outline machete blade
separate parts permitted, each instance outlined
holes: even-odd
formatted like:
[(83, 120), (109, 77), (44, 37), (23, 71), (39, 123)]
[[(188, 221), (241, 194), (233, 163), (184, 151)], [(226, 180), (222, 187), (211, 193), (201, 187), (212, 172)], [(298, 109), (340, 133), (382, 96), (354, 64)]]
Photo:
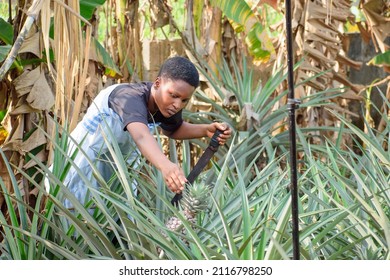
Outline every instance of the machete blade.
[[(209, 145), (203, 153), (198, 161), (192, 170), (187, 177), (187, 183), (189, 184), (193, 184), (195, 180), (209, 162), (215, 153), (218, 149), (219, 145), (217, 138), (224, 131), (218, 130), (216, 130), (216, 131), (212, 137)], [(172, 205), (178, 206), (179, 201), (182, 197), (182, 194), (176, 194), (171, 201)]]

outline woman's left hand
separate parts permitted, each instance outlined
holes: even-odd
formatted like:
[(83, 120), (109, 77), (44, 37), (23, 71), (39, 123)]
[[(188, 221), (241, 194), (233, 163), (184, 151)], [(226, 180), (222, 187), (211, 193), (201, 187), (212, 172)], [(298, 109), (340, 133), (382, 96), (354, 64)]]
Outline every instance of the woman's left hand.
[(207, 136), (211, 138), (213, 136), (217, 129), (223, 131), (217, 138), (219, 145), (224, 145), (226, 142), (231, 136), (232, 131), (228, 124), (226, 123), (211, 123), (208, 128), (207, 131)]

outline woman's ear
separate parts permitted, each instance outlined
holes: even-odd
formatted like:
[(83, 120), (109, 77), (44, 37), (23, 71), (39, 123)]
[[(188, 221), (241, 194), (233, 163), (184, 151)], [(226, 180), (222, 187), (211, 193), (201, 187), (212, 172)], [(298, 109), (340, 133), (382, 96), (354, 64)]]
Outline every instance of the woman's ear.
[(154, 86), (155, 89), (158, 89), (160, 85), (161, 81), (161, 78), (159, 77), (157, 77), (155, 81), (153, 86)]

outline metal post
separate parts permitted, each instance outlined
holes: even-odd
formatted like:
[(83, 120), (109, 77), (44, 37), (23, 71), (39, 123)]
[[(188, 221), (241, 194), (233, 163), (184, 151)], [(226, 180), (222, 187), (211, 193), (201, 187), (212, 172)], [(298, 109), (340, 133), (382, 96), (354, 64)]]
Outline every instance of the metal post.
[(290, 186), (291, 196), (292, 226), (293, 260), (299, 260), (300, 256), (299, 247), (299, 233), (298, 210), (298, 197), (297, 174), (296, 144), (296, 130), (295, 111), (298, 107), (300, 102), (299, 100), (294, 99), (294, 89), (293, 66), (294, 65), (293, 56), (292, 36), (291, 17), (291, 0), (286, 0), (285, 4), (286, 22), (286, 30), (287, 52), (288, 76), (288, 83), (289, 89), (288, 100), (289, 122), (290, 157), (290, 163), (291, 181)]

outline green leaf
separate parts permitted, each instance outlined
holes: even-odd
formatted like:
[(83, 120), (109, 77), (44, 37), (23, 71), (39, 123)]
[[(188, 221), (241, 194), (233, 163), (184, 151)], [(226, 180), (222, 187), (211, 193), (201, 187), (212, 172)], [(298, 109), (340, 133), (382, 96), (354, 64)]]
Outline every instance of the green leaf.
[(245, 40), (249, 48), (250, 53), (259, 61), (263, 61), (265, 62), (269, 60), (273, 49), (272, 43), (265, 29), (260, 23), (256, 23), (252, 29), (250, 31), (247, 36), (246, 40)]
[(370, 60), (367, 64), (369, 65), (382, 66), (390, 66), (390, 50), (389, 50), (385, 52), (376, 56)]
[(13, 38), (14, 34), (13, 33), (13, 29), (12, 25), (0, 17), (0, 31), (1, 29), (0, 36), (0, 40), (9, 45), (11, 45), (13, 42)]
[(7, 110), (1, 110), (0, 113), (0, 122), (3, 120), (7, 112)]
[(105, 75), (115, 78), (121, 77), (122, 75), (119, 69), (103, 46), (95, 38), (91, 38), (91, 45), (96, 55), (96, 60), (104, 66), (105, 70)]
[(97, 7), (102, 5), (107, 1), (105, 0), (80, 0), (80, 13), (84, 18), (88, 20), (91, 19), (94, 12)]
[(8, 45), (4, 45), (6, 46), (0, 46), (0, 62), (2, 62), (7, 56), (12, 46)]
[(250, 53), (254, 57), (256, 61), (263, 62), (268, 61), (272, 53), (274, 53), (274, 49), (271, 41), (267, 33), (267, 31), (261, 23), (253, 12), (250, 6), (243, 0), (223, 0), (214, 0), (210, 2), (215, 6), (221, 9), (228, 18), (245, 27), (245, 31), (247, 35), (246, 42), (249, 48)]
[(224, 12), (227, 17), (242, 25), (244, 25), (246, 30), (250, 30), (257, 21), (256, 17), (252, 11), (249, 5), (243, 0), (211, 0), (211, 4), (219, 8)]

